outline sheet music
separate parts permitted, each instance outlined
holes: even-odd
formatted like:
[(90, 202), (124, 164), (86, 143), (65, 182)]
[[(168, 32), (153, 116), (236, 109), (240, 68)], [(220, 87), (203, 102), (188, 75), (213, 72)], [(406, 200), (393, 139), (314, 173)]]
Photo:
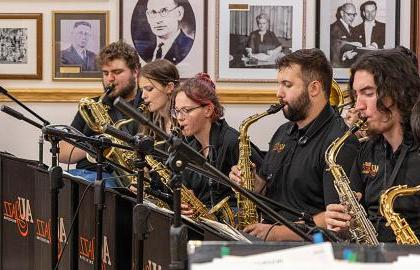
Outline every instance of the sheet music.
[(244, 241), (242, 242), (253, 243), (249, 240), (236, 229), (232, 227), (222, 223), (215, 221), (203, 218), (200, 218), (200, 222), (216, 230), (225, 234), (238, 241)]

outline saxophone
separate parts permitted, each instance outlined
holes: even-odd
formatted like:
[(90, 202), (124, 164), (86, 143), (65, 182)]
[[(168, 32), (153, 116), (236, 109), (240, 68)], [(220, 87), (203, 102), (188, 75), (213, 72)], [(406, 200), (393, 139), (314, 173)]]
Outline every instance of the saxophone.
[(386, 225), (391, 227), (393, 231), (396, 236), (396, 240), (398, 244), (420, 244), (419, 240), (409, 225), (404, 218), (400, 217), (400, 215), (393, 210), (393, 205), (396, 198), (400, 196), (406, 196), (413, 195), (420, 192), (420, 185), (415, 187), (409, 187), (406, 185), (397, 185), (399, 186), (394, 186), (388, 189), (381, 195), (380, 200), (380, 213), (387, 221)]
[[(197, 220), (200, 218), (204, 218), (212, 220), (217, 222), (217, 218), (215, 214), (207, 209), (207, 207), (195, 196), (193, 192), (183, 185), (181, 185), (181, 203), (190, 205), (193, 210), (192, 219)], [(172, 175), (171, 171), (164, 165), (160, 162), (154, 159), (151, 155), (146, 155), (145, 159), (147, 163), (152, 169), (154, 171), (158, 173), (162, 181), (168, 189), (172, 191), (169, 185)], [(226, 201), (221, 201), (218, 205), (218, 211), (221, 211), (222, 216), (225, 221), (231, 224), (234, 224), (234, 218), (233, 213)]]
[[(108, 113), (109, 107), (102, 103), (102, 99), (116, 87), (112, 83), (105, 88), (105, 93), (100, 97), (98, 101), (86, 97), (81, 99), (79, 102), (78, 109), (81, 116), (89, 127), (89, 128), (98, 133), (104, 133), (106, 125), (113, 126), (118, 129), (123, 125), (129, 123), (132, 119), (125, 120), (121, 120), (115, 123), (113, 121)], [(133, 171), (137, 170), (132, 162), (135, 158), (135, 152), (128, 150), (112, 147), (104, 151), (104, 156), (118, 164)], [(128, 186), (136, 182), (137, 180), (135, 175), (126, 175), (126, 172), (120, 169), (116, 169), (117, 173), (120, 175), (119, 180), (123, 186)], [(124, 142), (110, 135), (104, 134), (106, 136), (115, 144), (125, 145)], [(87, 159), (91, 162), (96, 162), (88, 154)]]
[(375, 229), (370, 221), (367, 217), (366, 211), (364, 209), (359, 203), (354, 191), (350, 187), (350, 182), (343, 168), (336, 163), (336, 157), (344, 142), (348, 137), (356, 132), (363, 125), (366, 120), (358, 119), (353, 125), (343, 136), (338, 138), (330, 145), (325, 153), (325, 161), (328, 166), (328, 171), (330, 171), (334, 178), (334, 185), (339, 197), (341, 204), (347, 206), (347, 212), (351, 217), (349, 228), (351, 238), (358, 243), (372, 245), (378, 245), (377, 234)]
[[(255, 190), (254, 184), (255, 180), (255, 176), (251, 167), (251, 162), (250, 158), (251, 154), (251, 149), (248, 131), (249, 126), (265, 116), (276, 113), (284, 107), (284, 105), (281, 101), (279, 104), (274, 104), (266, 111), (262, 113), (253, 115), (245, 119), (241, 124), (239, 130), (239, 154), (238, 167), (240, 168), (243, 181), (242, 186), (243, 187), (251, 191)], [(254, 203), (238, 192), (236, 192), (238, 211), (237, 216), (238, 220), (237, 229), (242, 230), (248, 225), (258, 223), (258, 216), (256, 207)]]
[[(215, 214), (210, 214), (207, 209), (205, 205), (196, 197), (192, 191), (188, 189), (183, 185), (181, 187), (181, 203), (188, 204), (194, 209), (192, 219), (196, 220), (201, 217), (202, 218), (211, 219), (209, 220), (217, 221)], [(151, 155), (146, 155), (145, 159), (147, 163), (151, 168), (153, 170), (157, 172), (161, 178), (162, 182), (171, 190), (172, 190), (169, 186), (169, 181), (170, 183), (172, 173), (167, 167), (160, 162), (154, 159)]]

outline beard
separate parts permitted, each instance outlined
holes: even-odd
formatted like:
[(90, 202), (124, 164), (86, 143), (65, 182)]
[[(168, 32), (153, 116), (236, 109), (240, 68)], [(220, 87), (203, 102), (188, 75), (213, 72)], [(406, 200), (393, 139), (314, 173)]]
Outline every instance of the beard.
[(309, 110), (310, 104), (310, 100), (307, 88), (304, 89), (306, 89), (296, 100), (296, 101), (288, 103), (287, 109), (283, 110), (283, 111), (285, 118), (292, 122), (295, 122), (303, 120), (306, 118)]
[[(134, 76), (132, 76), (128, 81), (126, 86), (118, 90), (115, 89), (108, 95), (114, 98), (119, 97), (126, 99), (131, 96), (136, 88), (136, 81)], [(103, 81), (103, 83), (105, 89), (105, 85)]]

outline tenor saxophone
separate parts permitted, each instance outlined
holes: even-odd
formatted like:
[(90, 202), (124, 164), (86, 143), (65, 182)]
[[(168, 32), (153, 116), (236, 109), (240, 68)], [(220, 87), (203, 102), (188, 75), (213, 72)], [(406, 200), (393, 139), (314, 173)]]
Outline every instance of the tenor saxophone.
[(365, 120), (358, 119), (353, 125), (343, 136), (338, 138), (330, 145), (325, 153), (325, 160), (328, 167), (327, 171), (330, 171), (334, 178), (334, 185), (339, 197), (341, 203), (347, 207), (347, 212), (351, 217), (349, 228), (351, 239), (358, 243), (372, 245), (378, 245), (377, 234), (374, 227), (368, 218), (365, 210), (359, 203), (354, 191), (350, 187), (350, 182), (343, 168), (336, 163), (336, 157), (345, 140), (363, 126)]
[[(281, 101), (279, 104), (274, 104), (266, 111), (262, 113), (253, 115), (245, 119), (241, 124), (239, 130), (239, 153), (238, 166), (240, 169), (243, 181), (241, 186), (251, 191), (255, 191), (255, 176), (252, 169), (250, 157), (251, 155), (251, 147), (248, 132), (249, 126), (265, 116), (276, 113), (284, 107), (284, 105)], [(242, 230), (248, 225), (258, 223), (258, 215), (256, 207), (254, 203), (238, 192), (236, 192), (238, 210), (237, 217), (237, 229)]]
[[(192, 219), (196, 220), (201, 217), (212, 220), (217, 221), (216, 215), (209, 213), (205, 205), (196, 197), (192, 191), (187, 189), (183, 184), (181, 187), (181, 202), (185, 204), (189, 204), (193, 210), (193, 214)], [(151, 168), (153, 170), (157, 172), (161, 178), (162, 182), (171, 190), (172, 190), (169, 185), (171, 178), (171, 171), (164, 165), (160, 162), (156, 160), (150, 155), (146, 155), (145, 159), (147, 163)]]
[(388, 189), (381, 195), (380, 200), (380, 213), (387, 221), (386, 225), (391, 227), (396, 237), (397, 244), (420, 244), (419, 240), (405, 219), (401, 217), (398, 213), (394, 212), (393, 207), (395, 199), (400, 196), (406, 196), (415, 195), (416, 193), (420, 193), (420, 185), (415, 187), (409, 187), (406, 185), (397, 185), (399, 186), (394, 186)]

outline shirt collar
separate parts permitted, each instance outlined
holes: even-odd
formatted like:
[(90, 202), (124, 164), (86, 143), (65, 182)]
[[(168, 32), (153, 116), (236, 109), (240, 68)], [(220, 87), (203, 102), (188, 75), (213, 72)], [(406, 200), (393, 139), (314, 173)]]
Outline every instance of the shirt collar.
[(293, 123), (289, 130), (288, 131), (288, 135), (290, 136), (294, 136), (292, 135), (299, 137), (299, 140), (302, 140), (302, 144), (306, 144), (310, 139), (314, 137), (315, 134), (324, 127), (327, 122), (335, 115), (335, 111), (334, 110), (330, 105), (331, 104), (327, 103), (321, 112), (312, 122), (308, 124), (304, 127), (300, 129), (298, 127), (296, 123)]
[(171, 35), (168, 39), (165, 40), (160, 38), (161, 37), (156, 36), (156, 44), (158, 44), (163, 43), (162, 48), (162, 57), (164, 57), (166, 53), (172, 45), (173, 43), (180, 33), (180, 29), (177, 30), (179, 31), (177, 31)]
[(341, 22), (348, 32), (350, 32), (349, 29), (349, 24), (348, 24), (342, 19), (340, 19)]
[(376, 25), (375, 20), (371, 21), (365, 21), (365, 25), (371, 26), (372, 27)]

